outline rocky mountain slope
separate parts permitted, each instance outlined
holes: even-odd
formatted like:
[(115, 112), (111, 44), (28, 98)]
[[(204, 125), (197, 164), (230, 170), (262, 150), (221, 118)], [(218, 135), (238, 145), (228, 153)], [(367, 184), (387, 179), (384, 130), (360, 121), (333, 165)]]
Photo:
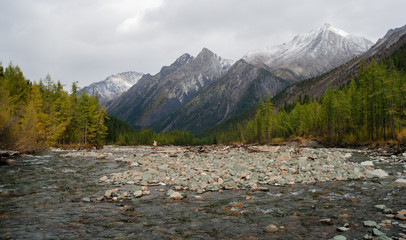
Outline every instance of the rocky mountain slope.
[(268, 93), (271, 97), (292, 83), (277, 77), (266, 69), (257, 67), (243, 60), (239, 60), (223, 75), (220, 78), (201, 90), (186, 104), (172, 114), (153, 125), (154, 129), (158, 131), (166, 131), (178, 129), (195, 133), (200, 131), (208, 127), (211, 127), (231, 117), (241, 113), (255, 106), (261, 100), (265, 99)]
[(168, 115), (181, 106), (185, 104), (203, 87), (209, 84), (230, 68), (232, 61), (221, 58), (206, 48), (204, 48), (195, 58), (187, 54), (182, 55), (171, 65), (167, 67), (163, 67), (159, 73), (153, 76), (149, 75), (145, 75), (132, 87), (129, 90), (112, 101), (107, 106), (107, 110), (110, 114), (128, 122), (134, 127), (141, 126), (148, 126)]
[(318, 29), (306, 34), (296, 36), (292, 41), (268, 48), (260, 50), (253, 51), (244, 56), (243, 59), (252, 64), (259, 66), (266, 66), (276, 75), (282, 78), (296, 81), (317, 76), (334, 68), (367, 51), (374, 43), (364, 38), (351, 35), (343, 31), (328, 24), (326, 24)]
[(118, 96), (120, 94), (126, 91), (132, 86), (138, 82), (138, 81), (144, 74), (132, 71), (128, 71), (130, 72), (125, 72), (112, 75), (108, 77), (103, 81), (97, 82), (83, 88), (78, 92), (81, 93), (84, 91), (93, 96), (93, 95), (98, 94), (99, 98), (100, 105), (105, 105), (111, 100)]

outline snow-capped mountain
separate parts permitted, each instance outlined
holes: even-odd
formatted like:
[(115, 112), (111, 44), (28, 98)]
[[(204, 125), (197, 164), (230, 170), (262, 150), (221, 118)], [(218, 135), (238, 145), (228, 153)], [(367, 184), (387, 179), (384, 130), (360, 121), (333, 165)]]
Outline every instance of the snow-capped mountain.
[(81, 89), (80, 93), (86, 91), (90, 95), (94, 95), (98, 94), (99, 98), (100, 105), (106, 105), (106, 103), (113, 99), (122, 93), (126, 91), (131, 87), (138, 82), (138, 81), (144, 74), (133, 71), (128, 71), (130, 72), (125, 72), (116, 74), (108, 77), (103, 81), (97, 82), (85, 87)]
[(286, 103), (294, 103), (298, 98), (306, 95), (314, 97), (321, 97), (329, 87), (338, 87), (359, 76), (360, 72), (359, 70), (362, 62), (366, 65), (373, 59), (378, 62), (381, 62), (390, 59), (392, 55), (400, 52), (405, 48), (406, 44), (406, 25), (395, 29), (390, 29), (384, 37), (380, 39), (366, 52), (342, 65), (335, 71), (331, 71), (318, 78), (304, 80), (299, 83), (291, 85), (277, 95), (273, 104), (281, 106)]
[(252, 64), (259, 66), (266, 66), (277, 75), (283, 78), (296, 81), (316, 76), (328, 71), (367, 51), (374, 43), (362, 37), (354, 36), (349, 34), (344, 31), (334, 27), (329, 24), (326, 24), (320, 28), (309, 33), (295, 36), (292, 41), (260, 50), (250, 52), (242, 58)]

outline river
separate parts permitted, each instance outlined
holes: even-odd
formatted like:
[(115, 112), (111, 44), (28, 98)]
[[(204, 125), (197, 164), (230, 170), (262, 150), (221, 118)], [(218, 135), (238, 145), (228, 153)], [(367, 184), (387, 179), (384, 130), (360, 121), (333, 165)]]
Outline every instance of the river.
[[(267, 191), (236, 190), (208, 191), (195, 198), (196, 192), (185, 191), (187, 197), (181, 200), (171, 200), (159, 189), (170, 187), (157, 185), (149, 186), (150, 195), (144, 197), (127, 199), (120, 201), (105, 200), (101, 201), (93, 200), (104, 195), (106, 190), (116, 187), (130, 188), (105, 182), (99, 183), (100, 178), (114, 173), (126, 171), (133, 168), (127, 162), (93, 157), (61, 157), (67, 152), (51, 152), (37, 156), (22, 156), (12, 160), (9, 165), (0, 166), (0, 239), (330, 239), (340, 234), (348, 239), (363, 239), (365, 235), (372, 236), (372, 228), (364, 226), (363, 222), (369, 220), (381, 223), (380, 231), (394, 239), (406, 237), (406, 231), (403, 227), (406, 221), (393, 218), (397, 211), (406, 209), (406, 187), (391, 184), (398, 178), (405, 178), (404, 156), (393, 156), (366, 151), (355, 151), (348, 149), (353, 154), (347, 161), (358, 162), (373, 160), (376, 167), (384, 169), (390, 176), (380, 179), (376, 178), (340, 181), (333, 181), (281, 186), (267, 185)], [(275, 232), (266, 230), (269, 224), (277, 226)], [(385, 213), (375, 205), (386, 205), (387, 210)], [(337, 229), (345, 226), (346, 230), (342, 232)]]

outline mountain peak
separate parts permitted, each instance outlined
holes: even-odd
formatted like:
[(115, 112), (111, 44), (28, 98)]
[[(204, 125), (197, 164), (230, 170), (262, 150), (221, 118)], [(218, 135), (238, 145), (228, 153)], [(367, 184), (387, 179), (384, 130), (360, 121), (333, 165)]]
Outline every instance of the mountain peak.
[[(257, 66), (265, 65), (276, 71), (278, 69), (284, 69), (293, 72), (297, 79), (287, 79), (296, 81), (306, 78), (314, 77), (338, 66), (358, 55), (362, 54), (372, 46), (372, 42), (364, 38), (351, 35), (327, 23), (321, 27), (306, 34), (298, 35), (289, 42), (260, 50), (251, 52), (243, 57), (246, 61)], [(279, 77), (285, 78), (288, 76), (280, 76)]]
[(217, 55), (215, 54), (210, 50), (207, 48), (205, 46), (197, 56), (196, 58), (203, 57), (209, 57)]
[(325, 32), (327, 31), (332, 32), (343, 37), (348, 38), (350, 35), (346, 32), (340, 29), (335, 27), (328, 23), (326, 23), (317, 31), (320, 32)]
[(182, 65), (192, 60), (193, 58), (190, 54), (186, 53), (182, 54), (180, 57), (179, 56), (173, 64), (174, 65)]

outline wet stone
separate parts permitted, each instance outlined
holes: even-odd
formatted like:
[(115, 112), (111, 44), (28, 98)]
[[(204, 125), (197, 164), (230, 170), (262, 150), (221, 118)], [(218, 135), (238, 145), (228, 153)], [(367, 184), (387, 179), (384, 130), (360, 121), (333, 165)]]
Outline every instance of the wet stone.
[(371, 230), (373, 231), (372, 232), (374, 236), (382, 236), (387, 235), (379, 230), (380, 229), (375, 228)]
[(384, 170), (380, 169), (376, 169), (367, 174), (372, 176), (374, 177), (383, 178), (390, 176), (388, 174), (388, 172), (387, 174)]
[(333, 240), (347, 240), (347, 238), (345, 236), (341, 235), (337, 235), (332, 238), (330, 239)]
[(278, 231), (279, 229), (276, 225), (272, 224), (270, 224), (264, 227), (264, 231), (270, 233), (274, 233)]
[(393, 239), (387, 236), (383, 235), (381, 236), (380, 236), (374, 239), (377, 240), (391, 240)]
[(387, 208), (386, 205), (380, 204), (379, 205), (375, 205), (374, 207), (380, 210), (385, 210)]
[(378, 224), (374, 221), (364, 221), (363, 224), (364, 226), (369, 227), (376, 227), (377, 225)]
[(178, 192), (173, 192), (169, 197), (169, 199), (178, 200), (184, 199), (183, 198), (183, 196)]
[(133, 193), (134, 197), (138, 198), (142, 196), (143, 195), (143, 191), (142, 190), (138, 190)]

